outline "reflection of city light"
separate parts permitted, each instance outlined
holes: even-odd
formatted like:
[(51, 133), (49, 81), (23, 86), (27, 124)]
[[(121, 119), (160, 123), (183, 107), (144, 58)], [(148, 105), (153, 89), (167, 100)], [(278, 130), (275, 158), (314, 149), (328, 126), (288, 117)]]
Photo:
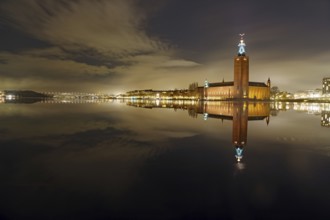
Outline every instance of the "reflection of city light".
[(9, 95), (6, 95), (6, 99), (9, 100), (14, 100), (15, 98), (15, 96), (11, 94), (7, 94)]
[(297, 111), (304, 111), (308, 113), (309, 114), (320, 114), (321, 112), (322, 111), (328, 108), (329, 105), (325, 103), (320, 104), (310, 103), (294, 103), (293, 109)]
[(245, 168), (245, 164), (240, 162), (238, 163), (236, 163), (236, 168), (239, 170), (244, 170)]
[(204, 120), (207, 120), (208, 118), (208, 113), (204, 113), (203, 116)]
[(243, 156), (242, 153), (243, 155), (243, 149), (239, 147), (237, 147), (236, 150), (236, 155), (235, 156), (237, 160), (237, 162), (240, 162), (242, 160)]
[(306, 112), (309, 114), (321, 114), (322, 111), (330, 111), (330, 103), (317, 103), (299, 102), (292, 103), (286, 102), (276, 102), (275, 104), (274, 102), (273, 108), (277, 110), (289, 110), (294, 109), (292, 110)]
[(321, 126), (326, 127), (330, 127), (330, 111), (322, 111), (321, 120)]

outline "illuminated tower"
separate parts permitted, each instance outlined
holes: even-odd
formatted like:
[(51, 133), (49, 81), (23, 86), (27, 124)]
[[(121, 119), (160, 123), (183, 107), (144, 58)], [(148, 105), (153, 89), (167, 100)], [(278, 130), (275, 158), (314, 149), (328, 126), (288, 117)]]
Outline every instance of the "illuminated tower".
[(269, 77), (267, 81), (267, 85), (270, 89), (271, 85), (271, 81)]
[(241, 99), (248, 98), (249, 92), (249, 58), (250, 57), (246, 56), (245, 47), (246, 45), (243, 38), (244, 34), (240, 34), (241, 37), (240, 42), (238, 45), (239, 48), (238, 53), (234, 60), (234, 94), (233, 94), (235, 99)]

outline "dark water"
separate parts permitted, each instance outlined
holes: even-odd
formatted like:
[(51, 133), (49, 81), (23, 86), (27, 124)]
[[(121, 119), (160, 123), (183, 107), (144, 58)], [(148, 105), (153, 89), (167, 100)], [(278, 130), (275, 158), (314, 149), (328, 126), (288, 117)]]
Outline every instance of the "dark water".
[(33, 104), (0, 104), (0, 219), (330, 219), (329, 207), (330, 203), (330, 128), (326, 126), (330, 116), (330, 106), (323, 104), (256, 103), (252, 104), (230, 103), (130, 103), (131, 107), (125, 103), (113, 102), (112, 103), (58, 104), (37, 103)]

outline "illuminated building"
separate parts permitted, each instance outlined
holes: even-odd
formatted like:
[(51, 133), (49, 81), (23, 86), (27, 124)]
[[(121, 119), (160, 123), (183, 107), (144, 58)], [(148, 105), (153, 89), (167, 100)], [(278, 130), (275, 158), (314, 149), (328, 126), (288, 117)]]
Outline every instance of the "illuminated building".
[(227, 82), (223, 81), (221, 82), (209, 83), (206, 79), (203, 86), (198, 87), (197, 85), (193, 88), (177, 90), (154, 90), (150, 89), (144, 90), (137, 90), (126, 92), (126, 94), (122, 96), (125, 99), (155, 99), (178, 100), (202, 100), (209, 101), (232, 100), (270, 100), (270, 92), (271, 82), (268, 77), (267, 83), (261, 82), (253, 82), (249, 81), (249, 58), (246, 54), (245, 46), (246, 46), (243, 38), (244, 34), (240, 34), (241, 38), (238, 47), (238, 53), (234, 60), (234, 80)]
[(238, 53), (234, 60), (234, 81), (224, 82), (210, 83), (206, 81), (204, 87), (199, 87), (199, 93), (200, 99), (207, 100), (214, 100), (243, 99), (266, 100), (270, 99), (270, 89), (271, 83), (269, 78), (267, 84), (262, 82), (249, 82), (249, 58), (246, 54), (245, 47), (246, 45), (243, 38), (244, 34), (240, 34), (241, 38), (238, 47)]
[(322, 90), (322, 94), (330, 94), (330, 77), (326, 77), (328, 78), (323, 78)]
[(295, 93), (294, 94), (294, 98), (297, 99), (305, 99), (303, 98), (310, 99), (317, 99), (322, 97), (322, 90), (318, 89), (308, 89), (310, 90), (299, 91)]

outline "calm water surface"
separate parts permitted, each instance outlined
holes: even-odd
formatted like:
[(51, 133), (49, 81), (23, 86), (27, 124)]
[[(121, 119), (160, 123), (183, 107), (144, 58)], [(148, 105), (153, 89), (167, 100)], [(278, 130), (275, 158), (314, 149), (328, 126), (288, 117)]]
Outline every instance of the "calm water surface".
[(300, 219), (330, 219), (329, 209), (330, 201), (330, 128), (328, 124), (330, 116), (330, 106), (325, 104), (263, 103), (166, 103), (156, 102), (144, 103), (134, 102), (130, 103), (110, 102), (106, 103), (59, 104), (51, 103), (19, 104), (0, 104), (0, 219)]

